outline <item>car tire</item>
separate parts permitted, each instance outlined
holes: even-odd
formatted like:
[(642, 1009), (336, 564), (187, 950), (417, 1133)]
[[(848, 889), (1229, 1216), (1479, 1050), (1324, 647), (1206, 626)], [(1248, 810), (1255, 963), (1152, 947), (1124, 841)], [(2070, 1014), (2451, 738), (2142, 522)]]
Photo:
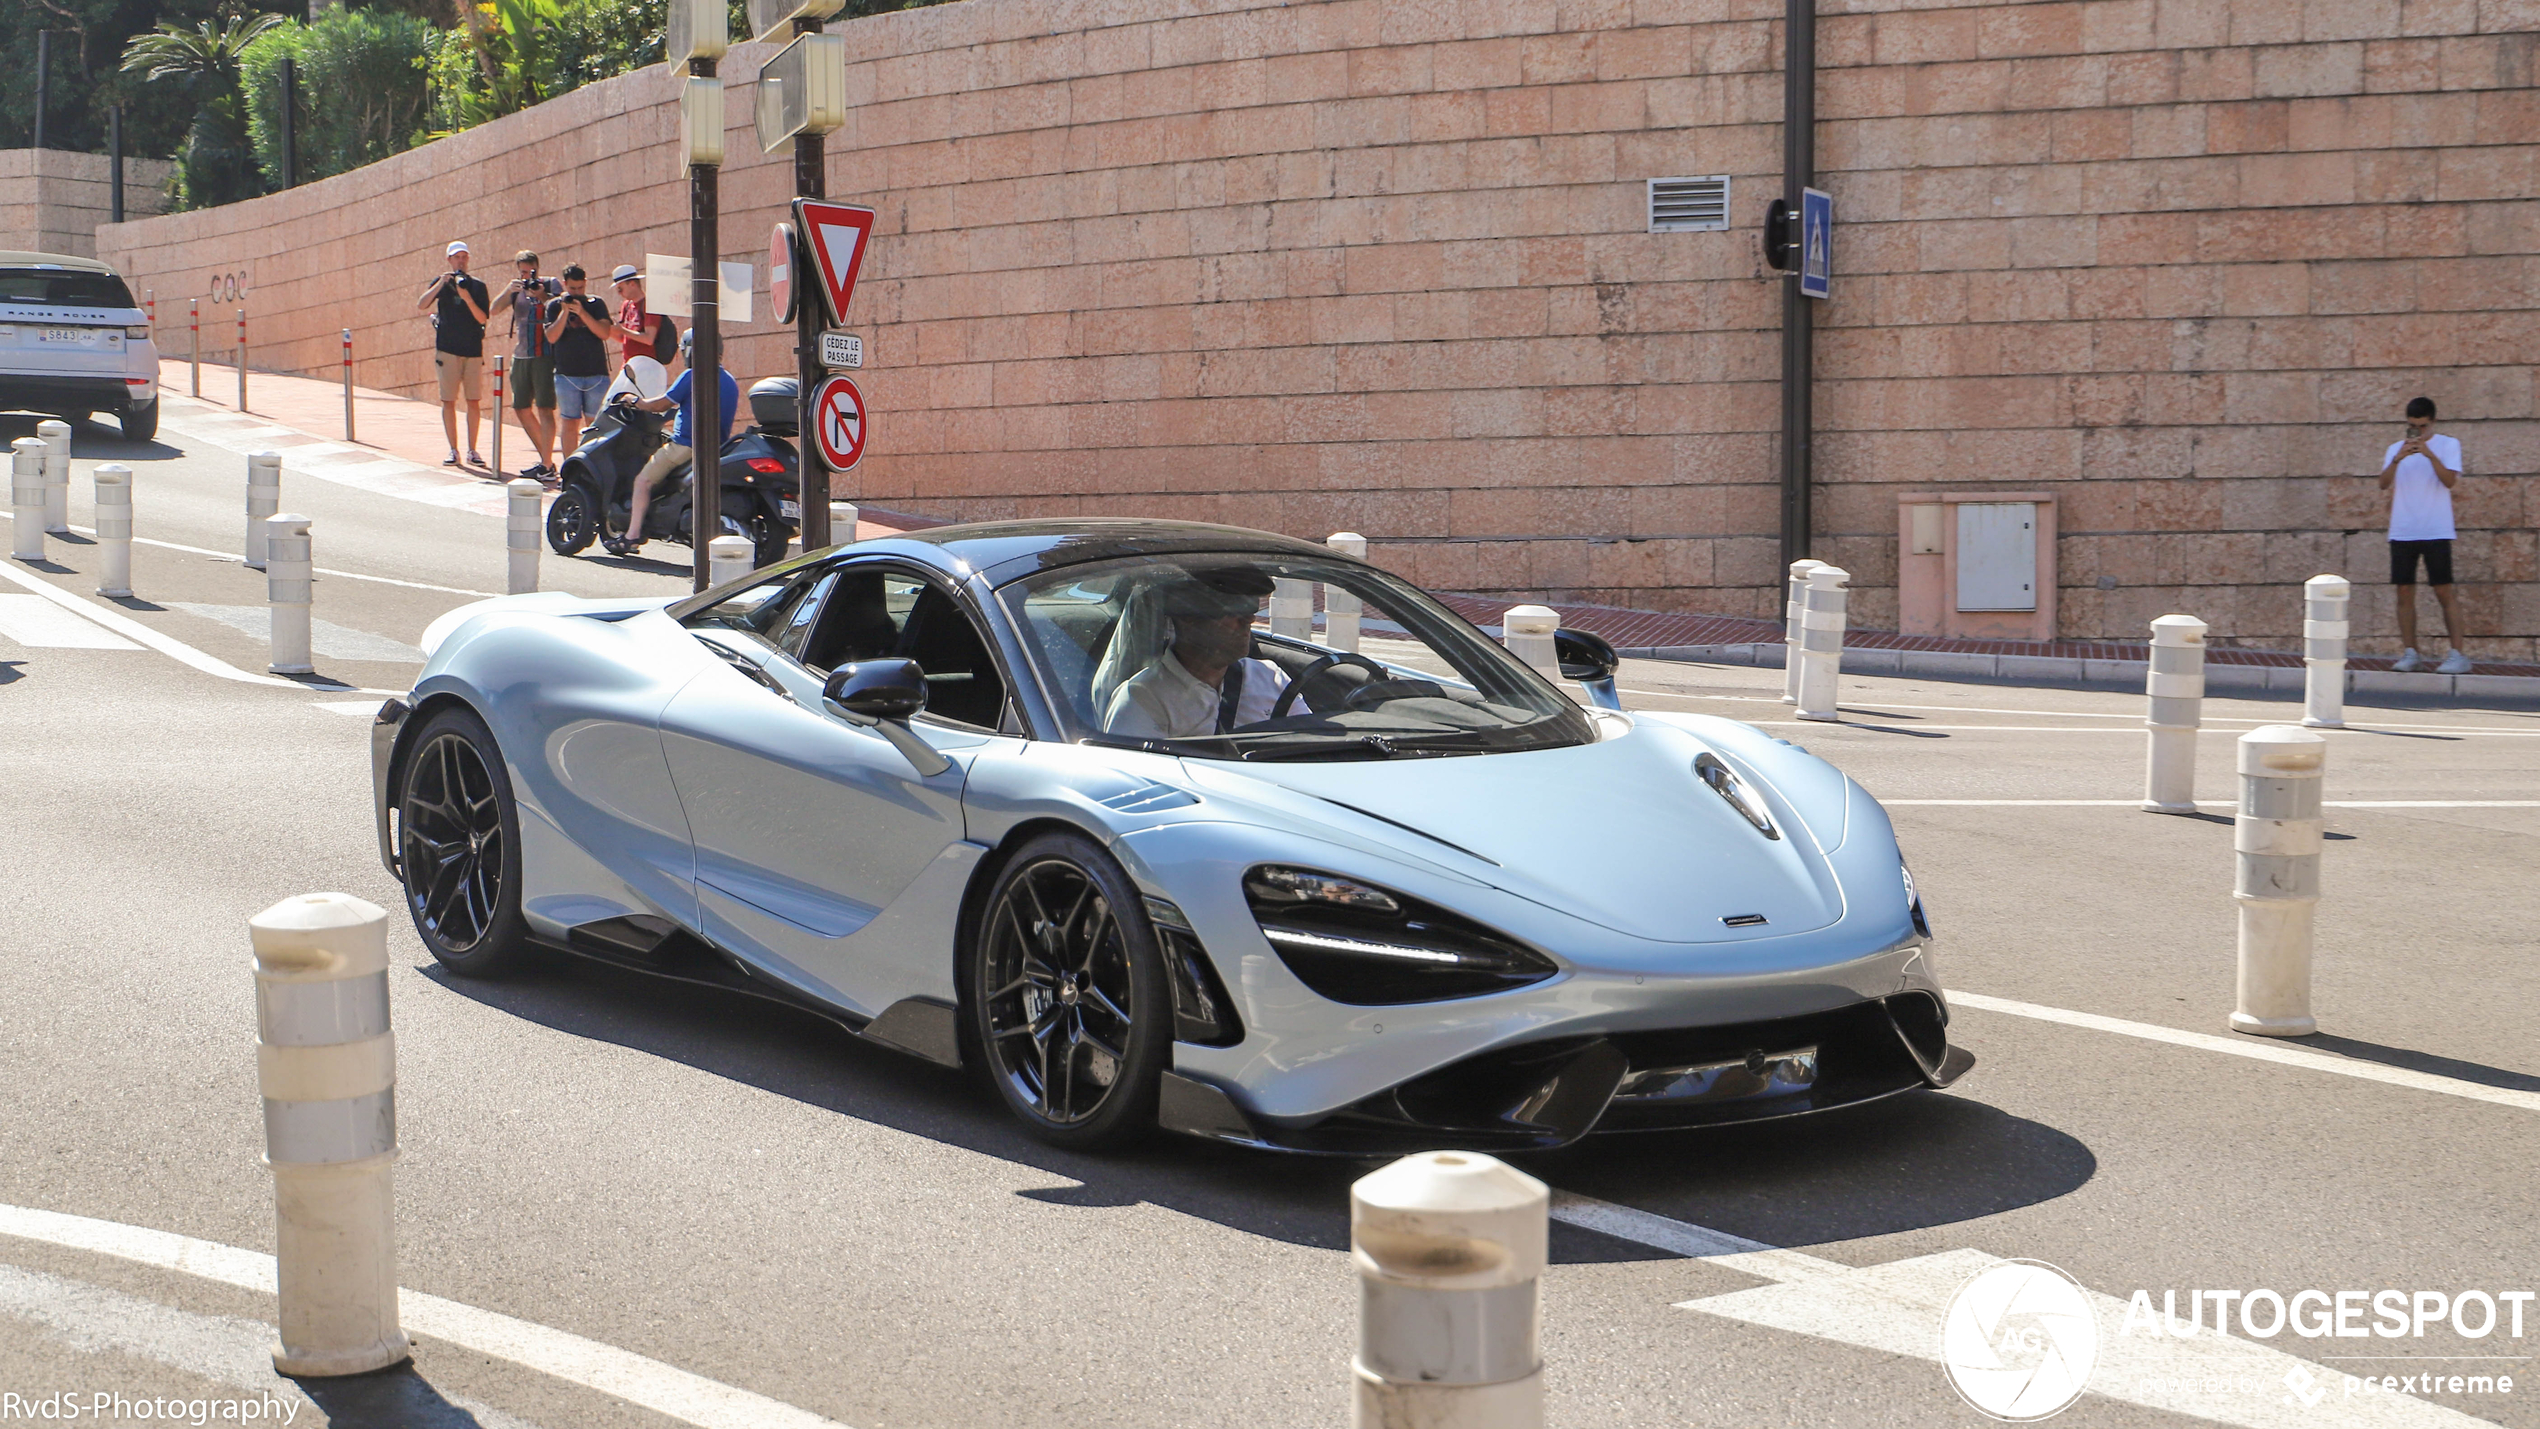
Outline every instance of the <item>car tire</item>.
[(160, 406), (156, 401), (145, 406), (130, 409), (120, 414), (119, 423), (121, 434), (126, 441), (138, 443), (152, 441), (158, 427)]
[(576, 469), (569, 468), (547, 513), (546, 534), (551, 548), (561, 556), (573, 556), (590, 547), (600, 531), (598, 505), (586, 480), (576, 478), (582, 474)]
[(471, 977), (494, 976), (516, 966), (526, 954), (529, 933), (521, 913), (521, 864), (517, 810), (502, 757), (492, 733), (472, 710), (453, 705), (426, 717), (414, 733), (402, 763), (396, 798), (399, 865), (408, 911), (425, 946), (451, 973)]
[(1174, 1023), (1171, 992), (1159, 941), (1134, 882), (1096, 841), (1075, 832), (1050, 832), (1031, 839), (1000, 867), (965, 961), (964, 1016), (983, 1071), (1008, 1109), (1034, 1136), (1055, 1146), (1080, 1151), (1121, 1150), (1154, 1132), (1159, 1079), (1171, 1059)]

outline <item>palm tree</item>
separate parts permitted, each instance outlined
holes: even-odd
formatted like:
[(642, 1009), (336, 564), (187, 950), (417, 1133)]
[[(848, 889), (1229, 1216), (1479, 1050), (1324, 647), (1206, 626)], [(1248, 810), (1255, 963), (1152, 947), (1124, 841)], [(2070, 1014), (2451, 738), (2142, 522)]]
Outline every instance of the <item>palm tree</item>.
[(178, 157), (173, 182), (178, 207), (199, 209), (263, 193), (261, 176), (253, 160), (239, 87), (240, 57), (250, 43), (285, 21), (276, 14), (247, 15), (228, 9), (217, 28), (207, 19), (188, 31), (166, 22), (126, 44), (121, 70), (141, 73), (147, 81), (175, 80), (189, 87), (197, 101), (198, 113)]

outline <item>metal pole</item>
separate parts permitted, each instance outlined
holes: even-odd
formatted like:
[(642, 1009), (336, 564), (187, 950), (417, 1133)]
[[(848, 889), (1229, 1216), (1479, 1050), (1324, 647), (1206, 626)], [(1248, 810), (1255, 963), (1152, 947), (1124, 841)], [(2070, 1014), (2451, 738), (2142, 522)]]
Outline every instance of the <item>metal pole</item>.
[(342, 374), (344, 397), (344, 423), (345, 441), (350, 442), (356, 441), (352, 334), (348, 328), (342, 331)]
[[(1782, 270), (1783, 304), (1781, 450), (1781, 546), (1784, 565), (1808, 557), (1812, 538), (1813, 308), (1799, 288), (1802, 263), (1792, 260)], [(1787, 0), (1786, 24), (1784, 200), (1791, 225), (1799, 226), (1804, 209), (1803, 190), (1814, 183), (1815, 0)]]
[(498, 477), (503, 471), (503, 428), (502, 415), (505, 401), (506, 355), (496, 354), (492, 360), (493, 379), (492, 469)]
[[(845, 496), (833, 491), (830, 474), (820, 456), (814, 432), (811, 404), (823, 373), (817, 359), (826, 303), (812, 265), (802, 261), (798, 250), (793, 279), (796, 296), (797, 366), (799, 411), (797, 429), (801, 549), (809, 551), (856, 539), (852, 530), (841, 537), (831, 529), (830, 503)], [(825, 137), (807, 132), (794, 138), (795, 186), (800, 197), (825, 198)], [(798, 18), (792, 23), (796, 35), (820, 33), (818, 21)], [(798, 245), (807, 242), (807, 235), (797, 235)]]
[(109, 108), (110, 173), (110, 222), (119, 223), (125, 221), (124, 160), (120, 105)]
[(284, 55), (281, 61), (280, 78), (281, 186), (286, 189), (296, 186), (296, 64), (290, 56)]
[(189, 363), (191, 371), (191, 395), (197, 399), (201, 397), (199, 299), (189, 297)]
[[(695, 164), (690, 167), (691, 186), (692, 346), (690, 369), (693, 448), (689, 480), (692, 557), (692, 590), (709, 589), (712, 577), (710, 546), (720, 528), (720, 456), (719, 223), (719, 165)], [(715, 75), (715, 61), (697, 58), (690, 62), (690, 74), (707, 77)]]
[(36, 35), (36, 70), (34, 90), (34, 110), (31, 147), (39, 151), (47, 146), (46, 121), (48, 108), (49, 74), (49, 31), (37, 30)]
[(237, 342), (236, 353), (238, 389), (237, 410), (243, 413), (248, 412), (246, 314), (243, 306), (237, 309)]

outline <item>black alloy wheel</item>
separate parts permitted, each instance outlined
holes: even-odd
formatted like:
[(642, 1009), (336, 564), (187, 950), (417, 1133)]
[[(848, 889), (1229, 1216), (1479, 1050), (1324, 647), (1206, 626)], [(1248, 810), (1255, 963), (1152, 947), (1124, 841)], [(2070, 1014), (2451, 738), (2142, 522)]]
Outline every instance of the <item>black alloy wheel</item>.
[(590, 486), (567, 475), (547, 513), (546, 532), (551, 548), (561, 555), (573, 556), (588, 548), (598, 536), (600, 528), (597, 505)]
[(398, 805), (398, 851), (409, 911), (420, 936), (437, 959), (456, 973), (476, 977), (501, 972), (517, 958), (527, 935), (519, 910), (520, 863), (517, 816), (500, 756), (489, 730), (469, 711), (449, 708), (427, 719), (404, 763)]
[(1158, 1079), (1170, 1055), (1172, 1011), (1158, 940), (1133, 884), (1101, 847), (1081, 835), (1054, 832), (1031, 840), (1004, 867), (988, 902), (971, 965), (969, 1008), (986, 1070), (1005, 1102), (1035, 1135), (1056, 1145), (1083, 1150), (1120, 1148), (1153, 1130)]

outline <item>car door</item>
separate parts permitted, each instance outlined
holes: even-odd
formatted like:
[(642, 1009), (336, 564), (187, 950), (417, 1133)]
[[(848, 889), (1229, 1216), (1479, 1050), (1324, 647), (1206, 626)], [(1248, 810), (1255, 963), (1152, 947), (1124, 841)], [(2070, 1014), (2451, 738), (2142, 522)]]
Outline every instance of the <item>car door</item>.
[(692, 681), (663, 712), (663, 744), (696, 847), (699, 914), (707, 937), (825, 999), (870, 1016), (907, 995), (951, 996), (951, 928), (961, 889), (979, 850), (965, 841), (961, 797), (969, 760), (994, 737), (990, 728), (922, 715), (911, 727), (953, 764), (928, 778), (881, 734), (826, 713), (819, 694), (829, 666), (849, 660), (935, 651), (970, 712), (983, 692), (1002, 709), (1002, 679), (983, 653), (974, 668), (956, 669), (958, 632), (938, 617), (967, 620), (954, 592), (914, 570), (865, 560), (814, 567), (740, 621), (720, 620), (711, 607), (690, 616), (691, 633), (722, 656), (727, 668)]

